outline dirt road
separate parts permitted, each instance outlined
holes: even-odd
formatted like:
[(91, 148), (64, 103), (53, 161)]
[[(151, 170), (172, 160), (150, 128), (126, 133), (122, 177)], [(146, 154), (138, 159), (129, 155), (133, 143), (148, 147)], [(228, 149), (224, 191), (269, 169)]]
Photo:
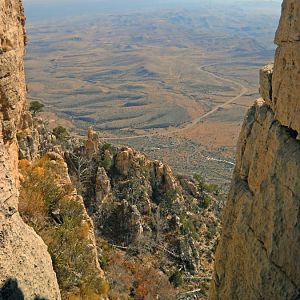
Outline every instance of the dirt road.
[(213, 114), (219, 110), (234, 102), (245, 95), (248, 91), (248, 89), (242, 84), (234, 80), (222, 77), (211, 72), (207, 70), (204, 69), (208, 67), (216, 65), (218, 64), (209, 64), (207, 65), (203, 65), (199, 67), (199, 71), (203, 73), (205, 73), (221, 81), (226, 82), (232, 84), (236, 86), (240, 89), (240, 93), (238, 95), (231, 98), (227, 101), (224, 103), (217, 106), (208, 112), (201, 116), (194, 119), (192, 122), (188, 123), (184, 126), (183, 127), (174, 129), (165, 133), (152, 133), (141, 135), (130, 136), (116, 137), (106, 137), (101, 139), (109, 141), (118, 140), (128, 140), (132, 139), (143, 138), (159, 135), (168, 135), (181, 132), (190, 129), (207, 117)]

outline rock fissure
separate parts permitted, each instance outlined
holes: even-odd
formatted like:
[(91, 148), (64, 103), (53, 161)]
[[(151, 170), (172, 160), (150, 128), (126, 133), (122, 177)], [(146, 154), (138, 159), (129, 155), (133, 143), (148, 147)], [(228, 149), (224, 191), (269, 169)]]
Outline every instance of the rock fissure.
[(266, 247), (264, 242), (263, 240), (258, 238), (256, 234), (254, 229), (249, 225), (248, 226), (248, 227), (251, 232), (256, 240), (258, 241), (262, 248), (265, 253), (266, 256), (269, 257), (267, 247)]
[(300, 289), (299, 288), (294, 280), (295, 279), (290, 278), (290, 275), (288, 274), (287, 273), (282, 266), (278, 265), (277, 263), (272, 260), (270, 260), (270, 263), (275, 267), (282, 273), (283, 273), (284, 277), (288, 279), (295, 289), (297, 292), (297, 296), (296, 294), (295, 298), (299, 297), (300, 293)]

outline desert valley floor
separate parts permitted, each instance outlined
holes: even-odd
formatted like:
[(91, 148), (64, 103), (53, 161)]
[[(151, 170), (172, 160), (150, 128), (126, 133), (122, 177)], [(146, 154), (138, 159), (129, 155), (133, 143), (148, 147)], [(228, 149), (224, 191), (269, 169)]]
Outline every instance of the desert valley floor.
[[(80, 16), (50, 22), (41, 20), (29, 23), (28, 27), (29, 41), (26, 63), (26, 68), (30, 100), (40, 100), (46, 104), (46, 112), (42, 114), (49, 120), (50, 125), (62, 124), (78, 134), (84, 134), (90, 125), (100, 132), (103, 139), (110, 143), (130, 145), (148, 154), (151, 158), (163, 160), (172, 166), (177, 173), (190, 175), (194, 173), (201, 174), (209, 180), (227, 188), (234, 166), (235, 147), (242, 121), (247, 110), (258, 96), (258, 69), (271, 61), (274, 53), (272, 39), (278, 17), (277, 12), (271, 5), (260, 3), (260, 14), (268, 17), (258, 17), (254, 8), (224, 6), (224, 11), (216, 11), (208, 5), (192, 10), (185, 9), (121, 13), (105, 13), (92, 17)], [(230, 19), (230, 14), (235, 14), (234, 19)]]

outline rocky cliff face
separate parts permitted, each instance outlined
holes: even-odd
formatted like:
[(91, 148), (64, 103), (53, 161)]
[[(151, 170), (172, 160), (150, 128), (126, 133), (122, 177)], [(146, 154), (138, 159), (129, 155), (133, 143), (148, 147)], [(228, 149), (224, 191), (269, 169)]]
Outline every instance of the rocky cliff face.
[(23, 222), (18, 212), (18, 193), (17, 188), (19, 175), (17, 170), (18, 154), (16, 139), (16, 134), (21, 125), (25, 102), (26, 87), (24, 76), (24, 66), (23, 62), (26, 39), (24, 27), (25, 19), (21, 2), (17, 0), (0, 1), (0, 103), (1, 107), (0, 114), (0, 262), (0, 274), (1, 296), (12, 297), (11, 293), (17, 293), (27, 299), (33, 299), (37, 297), (45, 297), (51, 299), (61, 299), (55, 274), (52, 267), (51, 259), (46, 246), (40, 237), (29, 227)]
[(262, 98), (258, 100), (249, 111), (243, 125), (238, 144), (237, 161), (227, 205), (224, 214), (222, 237), (216, 253), (215, 274), (211, 288), (210, 299), (300, 299), (300, 266), (299, 262), (300, 252), (300, 144), (299, 140), (300, 124), (300, 77), (299, 73), (300, 59), (299, 39), (300, 35), (300, 2), (293, 0), (284, 0), (282, 7), (282, 15), (275, 40), (278, 46), (274, 66), (267, 66), (261, 72), (261, 86), (260, 90)]

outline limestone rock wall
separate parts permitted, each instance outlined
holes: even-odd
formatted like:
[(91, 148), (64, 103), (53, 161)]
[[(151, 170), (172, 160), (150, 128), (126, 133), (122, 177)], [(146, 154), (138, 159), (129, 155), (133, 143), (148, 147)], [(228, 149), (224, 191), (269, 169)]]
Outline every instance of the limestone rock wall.
[(271, 65), (261, 70), (261, 86), (260, 91), (263, 98), (259, 99), (249, 111), (244, 122), (238, 143), (237, 159), (230, 192), (223, 219), (223, 232), (216, 254), (215, 273), (210, 292), (210, 299), (300, 299), (300, 180), (300, 142), (297, 138), (300, 131), (300, 74), (299, 70), (300, 60), (300, 2), (295, 0), (284, 0), (282, 7), (282, 15), (275, 40), (278, 45), (273, 72)]
[(25, 22), (21, 0), (0, 0), (0, 7), (0, 122), (0, 291), (0, 296), (5, 289), (6, 297), (11, 293), (10, 289), (16, 289), (16, 283), (24, 299), (33, 299), (38, 296), (50, 299), (60, 299), (60, 294), (55, 274), (52, 267), (51, 259), (46, 246), (38, 235), (21, 220), (18, 211), (18, 192), (17, 188), (18, 182), (18, 149), (16, 141), (16, 133), (22, 121), (22, 116), (26, 103), (26, 88), (24, 72), (24, 49), (26, 38), (24, 26)]
[(275, 41), (278, 46), (276, 53), (273, 78), (273, 94), (272, 101), (270, 105), (275, 114), (275, 118), (280, 121), (281, 124), (290, 128), (300, 133), (300, 103), (299, 99), (300, 87), (300, 11), (300, 5), (299, 1), (293, 0), (284, 0), (282, 7), (282, 14), (279, 26), (275, 37)]

